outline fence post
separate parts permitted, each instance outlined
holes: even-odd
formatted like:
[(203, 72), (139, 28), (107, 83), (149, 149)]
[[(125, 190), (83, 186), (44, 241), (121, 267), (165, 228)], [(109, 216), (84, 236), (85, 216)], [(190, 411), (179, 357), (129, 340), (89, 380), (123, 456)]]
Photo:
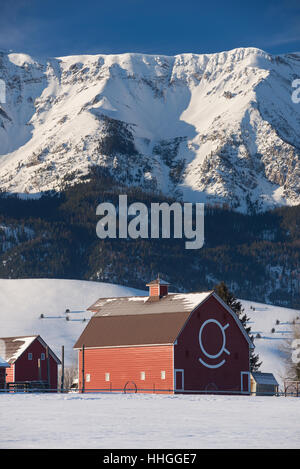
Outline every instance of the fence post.
[(49, 352), (49, 348), (47, 345), (46, 350), (47, 367), (47, 382), (48, 390), (50, 390), (50, 365)]
[(84, 355), (85, 351), (85, 347), (83, 344), (82, 349), (82, 393), (84, 393), (85, 389), (85, 377), (84, 375), (85, 371), (84, 366), (85, 368), (85, 361), (84, 363), (85, 358)]

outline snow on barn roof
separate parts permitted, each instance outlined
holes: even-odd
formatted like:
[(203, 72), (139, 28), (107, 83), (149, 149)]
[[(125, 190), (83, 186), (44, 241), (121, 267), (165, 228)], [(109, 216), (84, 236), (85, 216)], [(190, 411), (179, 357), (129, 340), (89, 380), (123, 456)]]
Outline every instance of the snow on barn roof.
[(274, 376), (272, 373), (254, 372), (251, 373), (253, 378), (257, 384), (266, 385), (273, 385), (277, 386), (279, 385)]
[(98, 299), (88, 310), (95, 312), (95, 316), (114, 316), (131, 315), (171, 313), (183, 311), (190, 312), (199, 304), (211, 295), (214, 292), (210, 291), (209, 292), (178, 294), (180, 293), (171, 293), (157, 301), (148, 301), (152, 297), (146, 296), (126, 297), (104, 298)]
[[(0, 338), (0, 353), (4, 356), (6, 361), (11, 364), (15, 362), (33, 342), (37, 339), (46, 347), (47, 345), (39, 335), (32, 336), (26, 336), (10, 337)], [(52, 352), (49, 347), (49, 352), (56, 361), (60, 364), (60, 361), (56, 355)]]
[(37, 336), (21, 336), (19, 337), (12, 337), (0, 338), (0, 346), (1, 352), (7, 362), (12, 363), (16, 361), (33, 341), (35, 340)]

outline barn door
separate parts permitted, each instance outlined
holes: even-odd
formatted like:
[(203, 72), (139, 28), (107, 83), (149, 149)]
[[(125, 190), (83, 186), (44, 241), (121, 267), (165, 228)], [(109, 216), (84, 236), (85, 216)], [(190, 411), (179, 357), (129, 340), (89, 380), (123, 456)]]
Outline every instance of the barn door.
[(182, 369), (175, 369), (175, 391), (183, 391), (184, 389), (184, 370)]
[(241, 392), (244, 393), (250, 393), (250, 373), (248, 372), (241, 372)]

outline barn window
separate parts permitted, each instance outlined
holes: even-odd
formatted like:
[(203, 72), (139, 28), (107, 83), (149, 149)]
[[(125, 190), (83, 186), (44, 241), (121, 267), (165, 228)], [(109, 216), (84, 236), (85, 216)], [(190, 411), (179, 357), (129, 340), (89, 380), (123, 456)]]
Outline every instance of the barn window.
[(86, 382), (90, 382), (90, 378), (91, 378), (90, 374), (86, 374)]
[(145, 373), (143, 370), (140, 374), (140, 378), (141, 380), (145, 380)]
[(110, 381), (110, 373), (105, 373), (105, 381), (108, 382)]
[(32, 353), (28, 353), (28, 360), (32, 360)]
[(40, 356), (41, 360), (45, 360), (45, 353), (41, 353), (41, 358)]
[(164, 380), (166, 379), (166, 372), (162, 370), (161, 373), (161, 379)]

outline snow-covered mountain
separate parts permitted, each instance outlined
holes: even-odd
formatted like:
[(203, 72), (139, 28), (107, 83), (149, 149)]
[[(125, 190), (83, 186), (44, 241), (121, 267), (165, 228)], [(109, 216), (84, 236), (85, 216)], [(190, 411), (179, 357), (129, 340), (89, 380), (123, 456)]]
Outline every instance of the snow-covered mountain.
[(88, 175), (92, 164), (107, 167), (117, 180), (146, 189), (157, 190), (184, 200), (227, 204), (240, 211), (247, 211), (253, 206), (260, 210), (278, 205), (294, 205), (300, 203), (300, 105), (292, 102), (292, 81), (300, 76), (300, 54), (273, 56), (256, 48), (239, 48), (231, 51), (207, 55), (183, 54), (172, 57), (136, 54), (80, 56), (45, 59), (38, 59), (22, 54), (0, 52), (0, 77), (6, 84), (6, 103), (0, 105), (0, 184), (2, 189), (13, 192), (34, 193), (52, 189), (59, 190), (66, 184), (74, 184)]

